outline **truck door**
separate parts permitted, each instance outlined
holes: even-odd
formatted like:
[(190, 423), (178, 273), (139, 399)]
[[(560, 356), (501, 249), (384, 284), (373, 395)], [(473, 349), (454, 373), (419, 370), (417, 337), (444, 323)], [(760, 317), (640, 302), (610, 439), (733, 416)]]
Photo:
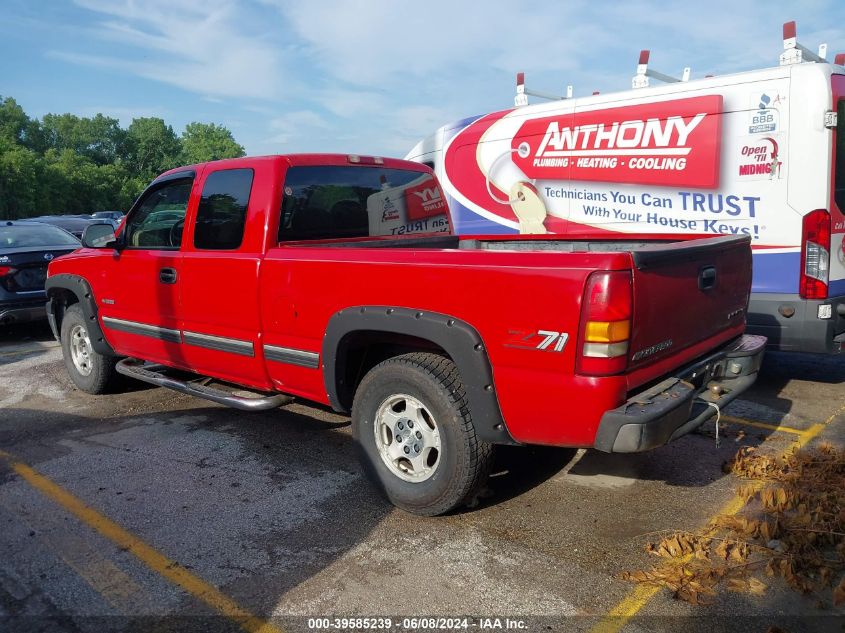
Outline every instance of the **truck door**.
[[(261, 343), (258, 298), (259, 269), (263, 246), (265, 201), (255, 194), (263, 188), (253, 168), (226, 168), (224, 163), (207, 169), (203, 175), (196, 213), (189, 218), (181, 271), (182, 295), (181, 314), (184, 357), (189, 367), (196, 372), (259, 388), (269, 388), (269, 382), (259, 352)], [(267, 183), (267, 189), (272, 189), (272, 183)]]
[(104, 289), (98, 298), (99, 312), (107, 339), (120, 354), (183, 366), (178, 319), (180, 296), (179, 275), (183, 227), (196, 172), (186, 170), (160, 178), (148, 188), (130, 212), (123, 233), (124, 248), (114, 251), (113, 258), (104, 261), (100, 274), (102, 278), (98, 286)]

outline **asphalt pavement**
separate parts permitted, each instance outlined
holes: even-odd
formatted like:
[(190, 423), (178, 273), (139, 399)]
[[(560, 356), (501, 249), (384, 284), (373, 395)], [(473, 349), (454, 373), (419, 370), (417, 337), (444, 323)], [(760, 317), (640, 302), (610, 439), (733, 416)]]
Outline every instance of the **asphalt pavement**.
[(512, 448), (500, 451), (497, 471), (478, 506), (445, 517), (419, 518), (393, 508), (368, 484), (357, 461), (347, 417), (301, 403), (262, 413), (242, 413), (163, 389), (127, 382), (119, 393), (94, 397), (75, 390), (65, 373), (60, 350), (44, 324), (0, 329), (0, 628), (65, 631), (196, 630), (299, 631), (341, 629), (421, 630), (426, 628), (615, 631), (766, 631), (772, 625), (789, 632), (842, 630), (844, 610), (832, 607), (828, 596), (801, 596), (773, 578), (763, 596), (721, 592), (711, 604), (695, 606), (675, 599), (667, 589), (643, 592), (619, 576), (626, 570), (649, 569), (655, 560), (643, 550), (649, 535), (665, 530), (697, 530), (732, 501), (741, 482), (722, 468), (743, 444), (778, 455), (798, 443), (841, 442), (845, 436), (845, 358), (768, 354), (760, 379), (751, 392), (728, 408), (717, 448), (712, 424), (661, 449), (631, 456), (562, 449)]

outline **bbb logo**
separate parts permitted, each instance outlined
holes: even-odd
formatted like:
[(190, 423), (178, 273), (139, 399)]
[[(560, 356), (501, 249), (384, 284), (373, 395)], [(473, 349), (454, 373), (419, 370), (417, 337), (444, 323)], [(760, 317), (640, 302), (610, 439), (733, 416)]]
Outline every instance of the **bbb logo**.
[(750, 118), (749, 133), (753, 134), (758, 133), (775, 132), (778, 126), (778, 109), (770, 107), (772, 104), (772, 100), (770, 96), (764, 93), (760, 97), (756, 111), (752, 112)]

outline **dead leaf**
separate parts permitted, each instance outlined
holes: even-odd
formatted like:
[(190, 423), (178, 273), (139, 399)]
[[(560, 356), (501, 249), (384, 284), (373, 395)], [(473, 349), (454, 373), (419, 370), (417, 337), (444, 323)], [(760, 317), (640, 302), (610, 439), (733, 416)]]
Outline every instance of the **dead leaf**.
[(845, 603), (845, 579), (844, 577), (833, 591), (833, 602), (834, 606), (838, 606)]
[(748, 591), (753, 595), (760, 596), (764, 594), (767, 588), (766, 584), (756, 578), (751, 577), (748, 581)]
[[(786, 455), (772, 456), (751, 447), (740, 447), (732, 461), (725, 463), (725, 470), (750, 481), (737, 488), (737, 495), (747, 504), (739, 514), (717, 516), (702, 533), (675, 532), (645, 546), (645, 551), (662, 559), (651, 571), (626, 572), (622, 577), (628, 580), (667, 588), (679, 599), (696, 605), (709, 603), (720, 588), (760, 596), (766, 591), (768, 585), (759, 578), (764, 574), (770, 577), (778, 576), (799, 593), (816, 593), (835, 584), (837, 576), (845, 567), (845, 450), (828, 443), (812, 449), (794, 449)], [(832, 591), (834, 605), (845, 604), (845, 578)]]

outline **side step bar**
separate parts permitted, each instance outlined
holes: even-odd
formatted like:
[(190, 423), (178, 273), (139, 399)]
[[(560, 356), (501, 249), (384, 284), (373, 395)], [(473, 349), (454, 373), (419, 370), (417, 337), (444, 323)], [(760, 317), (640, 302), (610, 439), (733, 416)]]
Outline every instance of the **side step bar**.
[(134, 358), (125, 358), (117, 363), (116, 369), (120, 374), (162, 387), (168, 388), (192, 396), (201, 398), (244, 411), (255, 411), (266, 410), (279, 407), (292, 401), (292, 397), (282, 394), (254, 398), (238, 396), (223, 390), (166, 376), (163, 372), (172, 369), (163, 365), (148, 363)]

